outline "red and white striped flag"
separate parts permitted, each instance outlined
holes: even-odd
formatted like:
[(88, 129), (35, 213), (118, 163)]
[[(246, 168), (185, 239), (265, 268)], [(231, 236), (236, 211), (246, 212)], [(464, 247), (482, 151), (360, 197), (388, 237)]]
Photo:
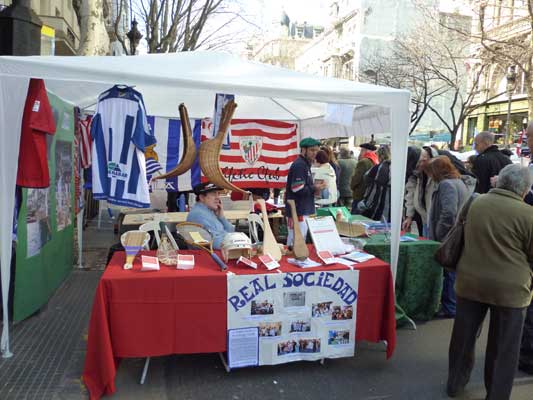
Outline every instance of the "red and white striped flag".
[(90, 126), (92, 119), (92, 115), (86, 115), (84, 119), (80, 117), (79, 122), (81, 136), (80, 141), (80, 147), (81, 165), (83, 169), (91, 167), (91, 155), (92, 139), (90, 131)]
[[(297, 136), (297, 124), (271, 120), (253, 120), (235, 119), (231, 121), (229, 144), (226, 139), (220, 157), (220, 166), (225, 177), (237, 186), (243, 188), (281, 188), (285, 186), (289, 168), (298, 155)], [(202, 125), (202, 139), (212, 137), (209, 120), (203, 120)]]

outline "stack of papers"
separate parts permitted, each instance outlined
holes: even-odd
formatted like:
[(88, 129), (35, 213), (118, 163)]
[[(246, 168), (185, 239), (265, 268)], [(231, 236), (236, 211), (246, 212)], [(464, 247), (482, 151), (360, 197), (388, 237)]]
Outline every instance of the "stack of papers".
[(308, 268), (315, 267), (323, 265), (309, 258), (303, 261), (292, 258), (288, 258), (287, 261), (291, 264), (295, 265), (301, 268)]
[(375, 258), (375, 256), (367, 253), (354, 251), (354, 252), (349, 253), (341, 256), (342, 258), (355, 262), (364, 262)]

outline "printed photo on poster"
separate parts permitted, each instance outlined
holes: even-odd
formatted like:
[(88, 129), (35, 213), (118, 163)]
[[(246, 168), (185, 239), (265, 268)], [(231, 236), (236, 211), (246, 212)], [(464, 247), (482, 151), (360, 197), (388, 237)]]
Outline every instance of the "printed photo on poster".
[(278, 356), (282, 356), (287, 355), (298, 353), (319, 353), (321, 350), (321, 340), (318, 338), (314, 338), (310, 339), (306, 339), (292, 340), (285, 341), (278, 343), (277, 354)]
[(332, 320), (347, 320), (352, 319), (353, 313), (353, 307), (351, 306), (333, 306), (332, 316)]
[(312, 316), (316, 318), (324, 317), (328, 317), (331, 316), (332, 310), (332, 302), (324, 302), (320, 303), (314, 304), (312, 306)]
[(72, 179), (72, 168), (73, 164), (72, 159), (72, 143), (58, 140), (56, 143), (55, 155), (56, 159), (55, 179), (56, 191), (56, 218), (58, 231), (60, 231), (71, 224), (72, 206), (71, 198), (72, 192), (72, 187), (71, 183)]
[(268, 300), (258, 301), (252, 301), (251, 304), (251, 315), (269, 315), (274, 314), (274, 309), (273, 302)]
[(27, 256), (30, 257), (34, 256), (40, 253), (41, 248), (52, 238), (52, 234), (50, 220), (50, 191), (48, 187), (44, 189), (27, 189), (27, 216), (26, 220), (27, 224)]
[(350, 331), (348, 330), (330, 330), (328, 336), (328, 345), (345, 345), (350, 343)]
[(259, 336), (262, 337), (274, 337), (279, 336), (281, 335), (282, 327), (282, 323), (280, 322), (269, 322), (265, 323), (259, 323)]
[(304, 307), (305, 305), (305, 292), (286, 292), (284, 293), (283, 294), (283, 299), (284, 307)]
[(321, 350), (321, 340), (318, 338), (315, 338), (311, 339), (303, 339), (299, 340), (299, 345), (301, 354), (302, 353), (319, 353)]
[(307, 320), (300, 320), (292, 321), (290, 325), (290, 329), (289, 332), (291, 333), (295, 333), (310, 332), (311, 330), (311, 323), (310, 319), (305, 319)]

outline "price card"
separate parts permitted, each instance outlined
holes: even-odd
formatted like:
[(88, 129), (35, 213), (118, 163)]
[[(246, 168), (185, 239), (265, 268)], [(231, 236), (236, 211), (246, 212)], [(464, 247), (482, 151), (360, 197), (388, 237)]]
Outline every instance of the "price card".
[(327, 265), (336, 263), (335, 258), (333, 255), (330, 251), (318, 251), (317, 253), (320, 259)]
[(194, 266), (194, 255), (185, 255), (179, 254), (178, 257), (177, 265), (177, 269), (192, 269)]
[(260, 261), (264, 264), (267, 269), (270, 270), (277, 268), (280, 266), (278, 262), (274, 260), (270, 254), (264, 254), (266, 255), (259, 256)]
[(159, 262), (157, 258), (157, 257), (148, 256), (142, 255), (141, 258), (142, 264), (141, 271), (155, 271), (160, 269)]
[(252, 268), (257, 269), (257, 263), (254, 262), (242, 256), (237, 260), (237, 264), (242, 263)]

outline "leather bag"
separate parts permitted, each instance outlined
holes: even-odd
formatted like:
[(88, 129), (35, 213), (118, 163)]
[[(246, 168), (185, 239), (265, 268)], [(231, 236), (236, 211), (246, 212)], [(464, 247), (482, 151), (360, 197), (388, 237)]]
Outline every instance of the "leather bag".
[(455, 271), (464, 247), (464, 229), (468, 212), (471, 205), (477, 194), (472, 194), (462, 208), (455, 223), (443, 240), (437, 249), (434, 255), (435, 260), (444, 268), (453, 271)]

